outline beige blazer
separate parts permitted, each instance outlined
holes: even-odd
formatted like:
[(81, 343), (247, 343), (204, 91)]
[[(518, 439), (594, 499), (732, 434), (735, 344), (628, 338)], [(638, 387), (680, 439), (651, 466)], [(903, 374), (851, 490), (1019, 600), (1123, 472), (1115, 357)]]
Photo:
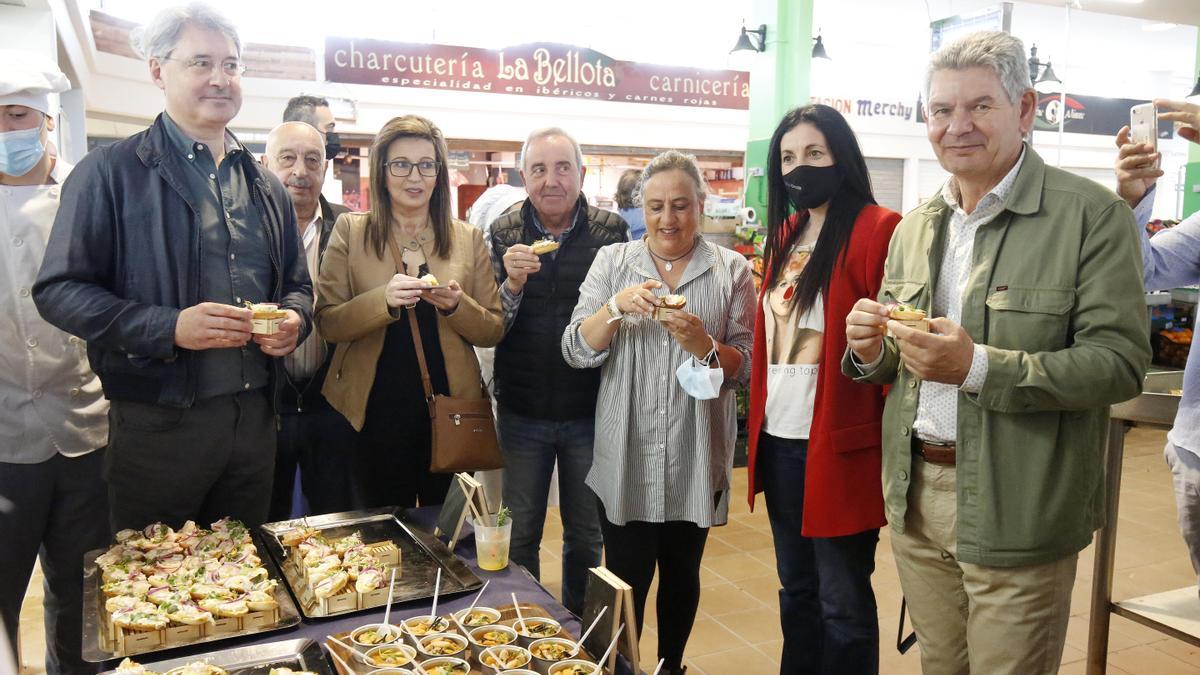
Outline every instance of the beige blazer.
[[(376, 375), (377, 362), (383, 346), (387, 327), (396, 320), (407, 320), (401, 311), (389, 311), (385, 298), (385, 287), (397, 271), (392, 256), (387, 250), (381, 260), (364, 240), (367, 213), (347, 213), (338, 217), (321, 265), (317, 288), (316, 321), (319, 335), (337, 346), (321, 392), (331, 405), (345, 416), (357, 431), (363, 428), (368, 398)], [(479, 364), (471, 346), (488, 347), (498, 344), (504, 333), (500, 299), (491, 259), (480, 230), (458, 220), (451, 221), (452, 252), (448, 259), (429, 254), (427, 261), (430, 272), (443, 282), (457, 280), (464, 293), (454, 314), (437, 316), (439, 335), (451, 396), (462, 398), (482, 398)]]

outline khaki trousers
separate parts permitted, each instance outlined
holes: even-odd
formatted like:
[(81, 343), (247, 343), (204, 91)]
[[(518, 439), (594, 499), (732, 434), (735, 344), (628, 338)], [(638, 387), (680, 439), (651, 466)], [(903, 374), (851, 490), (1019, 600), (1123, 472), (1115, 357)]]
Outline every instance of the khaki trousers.
[(1012, 568), (990, 567), (961, 562), (956, 559), (956, 468), (914, 459), (905, 535), (892, 534), (891, 539), (901, 584), (919, 643), (924, 675), (982, 675), (1058, 673), (1070, 611), (1071, 593), (1076, 573), (1078, 553), (1047, 564)]

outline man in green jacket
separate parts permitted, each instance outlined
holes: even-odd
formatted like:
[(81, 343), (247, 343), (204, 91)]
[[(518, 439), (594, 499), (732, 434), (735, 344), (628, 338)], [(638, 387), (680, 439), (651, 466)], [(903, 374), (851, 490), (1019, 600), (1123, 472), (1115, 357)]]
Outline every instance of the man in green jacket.
[[(1109, 405), (1137, 396), (1150, 356), (1141, 281), (1141, 257), (1131, 210), (1119, 197), (1095, 183), (1049, 166), (1023, 140), (1033, 125), (1036, 101), (1020, 40), (1003, 33), (975, 33), (933, 55), (926, 78), (927, 133), (941, 164), (952, 176), (939, 194), (907, 216), (897, 227), (890, 246), (879, 299), (861, 299), (847, 318), (848, 349), (842, 371), (858, 380), (891, 385), (882, 422), (884, 501), (899, 575), (919, 641), (924, 673), (1055, 673), (1061, 659), (1078, 556), (1101, 523), (1103, 447)], [(926, 310), (931, 330), (925, 333), (888, 318), (895, 302)]]

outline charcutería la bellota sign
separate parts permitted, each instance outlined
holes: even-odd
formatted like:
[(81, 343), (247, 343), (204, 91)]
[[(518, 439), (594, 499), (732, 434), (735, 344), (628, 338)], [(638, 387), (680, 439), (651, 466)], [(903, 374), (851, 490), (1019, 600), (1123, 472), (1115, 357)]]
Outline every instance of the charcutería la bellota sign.
[(616, 60), (594, 50), (552, 43), (538, 43), (494, 50), (446, 45), (406, 43), (327, 36), (325, 44), (325, 78), (332, 82), (488, 93), (748, 110), (749, 72), (729, 70), (712, 70), (654, 65)]

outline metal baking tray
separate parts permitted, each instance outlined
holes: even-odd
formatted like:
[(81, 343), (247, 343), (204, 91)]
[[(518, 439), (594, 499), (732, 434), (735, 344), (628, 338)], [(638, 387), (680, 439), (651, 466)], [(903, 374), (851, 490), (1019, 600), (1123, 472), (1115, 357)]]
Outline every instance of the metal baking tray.
[[(101, 572), (95, 562), (96, 558), (108, 551), (107, 547), (90, 551), (85, 554), (83, 582), (83, 642), (82, 657), (89, 662), (98, 663), (111, 659), (163, 651), (254, 634), (266, 633), (285, 629), (300, 624), (300, 615), (294, 602), (285, 587), (284, 578), (269, 554), (261, 555), (263, 567), (267, 569), (270, 577), (279, 582), (272, 594), (279, 605), (277, 620), (270, 624), (257, 623), (230, 631), (228, 623), (211, 624), (199, 632), (198, 627), (181, 628), (174, 632), (171, 628), (136, 635), (136, 639), (128, 643), (110, 638), (111, 626), (104, 620), (105, 613), (103, 607), (105, 597), (101, 590)], [(261, 552), (264, 547), (258, 536), (254, 544)]]
[[(199, 661), (218, 666), (228, 671), (230, 675), (267, 675), (272, 668), (286, 667), (296, 671), (308, 671), (328, 675), (336, 675), (318, 643), (306, 638), (301, 638), (200, 654), (182, 658), (155, 662), (139, 662), (152, 672), (162, 673)], [(110, 670), (100, 675), (111, 675), (117, 671)]]
[[(320, 602), (310, 592), (306, 581), (296, 562), (288, 560), (289, 550), (280, 543), (279, 538), (285, 532), (300, 527), (314, 528), (330, 540), (359, 532), (366, 544), (390, 540), (400, 551), (400, 564), (394, 587), (394, 602), (398, 603), (433, 597), (437, 569), (442, 569), (441, 594), (454, 594), (481, 588), (482, 582), (465, 563), (432, 534), (414, 526), (402, 508), (386, 507), (374, 509), (343, 512), (265, 524), (261, 526), (266, 551), (282, 571), (283, 577), (305, 618), (322, 618), (369, 610), (386, 604), (387, 592), (358, 596), (357, 602), (345, 597), (342, 602)], [(334, 598), (340, 598), (347, 594), (337, 594)]]

